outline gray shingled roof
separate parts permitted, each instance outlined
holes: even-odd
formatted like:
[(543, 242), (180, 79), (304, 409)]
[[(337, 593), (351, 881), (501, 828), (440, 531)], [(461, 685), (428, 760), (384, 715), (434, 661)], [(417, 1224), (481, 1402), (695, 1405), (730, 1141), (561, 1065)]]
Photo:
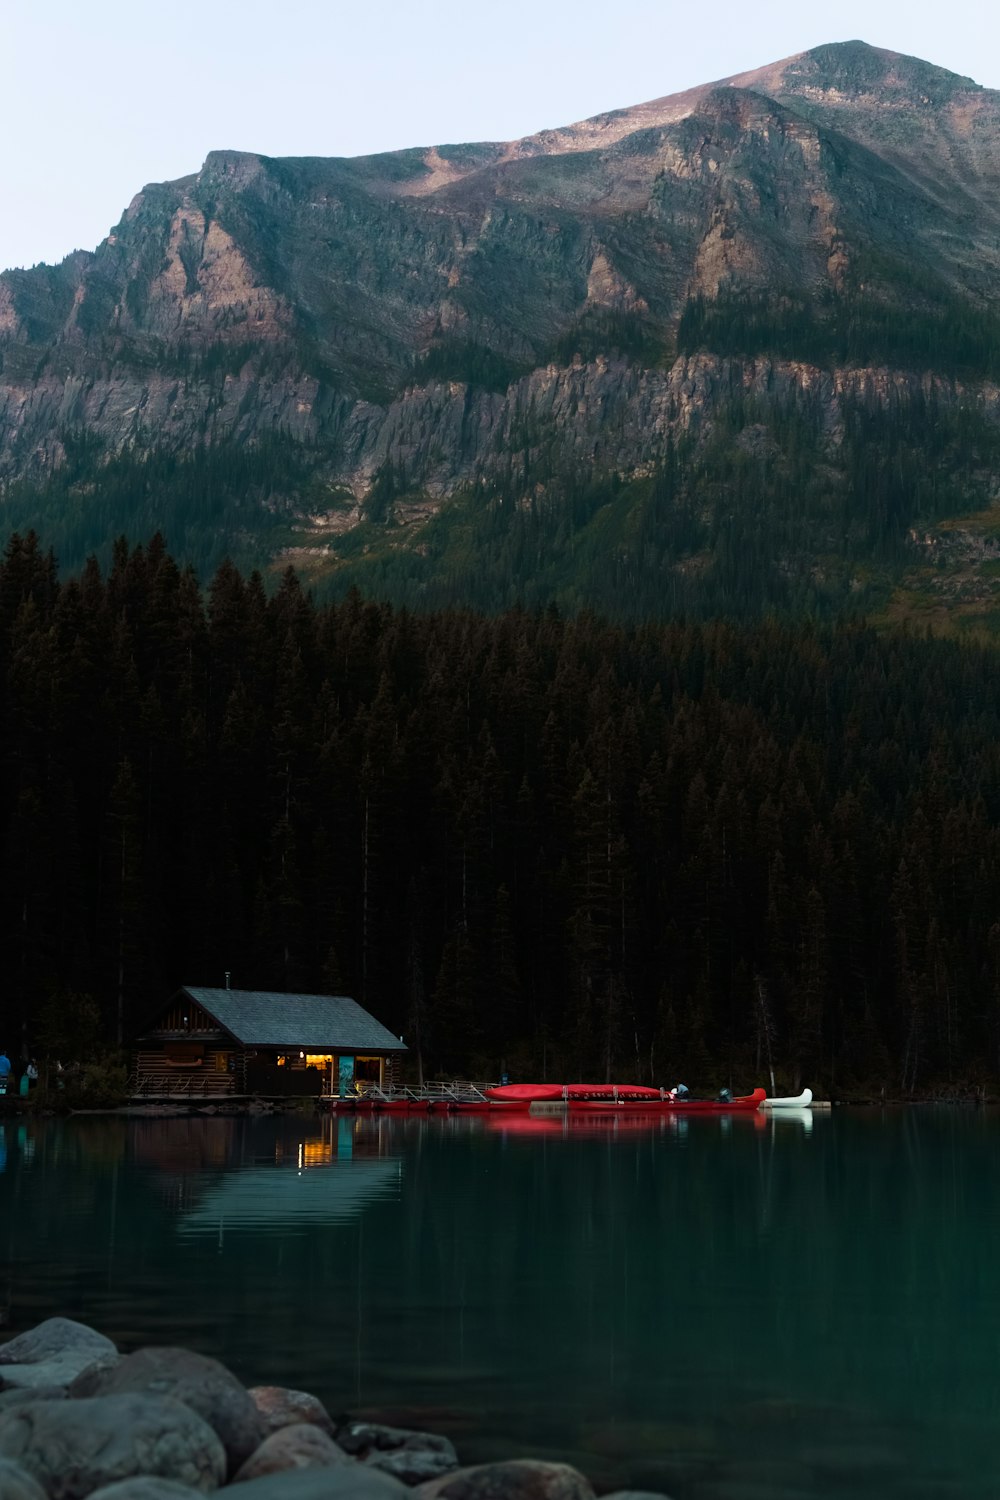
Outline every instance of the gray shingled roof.
[(242, 1045), (352, 1052), (402, 1052), (407, 1050), (404, 1044), (352, 999), (346, 997), (184, 986), (183, 992), (204, 1008), (227, 1031)]

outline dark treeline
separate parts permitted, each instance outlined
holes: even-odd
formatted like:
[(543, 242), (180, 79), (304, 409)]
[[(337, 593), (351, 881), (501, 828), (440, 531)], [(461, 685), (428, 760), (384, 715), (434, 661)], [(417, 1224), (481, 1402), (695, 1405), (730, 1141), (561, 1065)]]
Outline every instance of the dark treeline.
[(355, 596), (317, 608), (290, 572), (273, 595), (224, 563), (204, 596), (192, 571), (179, 571), (159, 537), (142, 549), (119, 544), (106, 577), (94, 563), (66, 582), (31, 536), (11, 540), (0, 568), (0, 931), (5, 959), (1, 1042), (63, 1052), (129, 1034), (177, 983), (217, 983), (352, 993), (421, 1054), (427, 1071), (685, 1080), (692, 1086), (764, 1082), (771, 1055), (780, 1085), (927, 1091), (996, 1085), (1000, 1064), (1000, 678), (992, 652), (902, 636), (880, 638), (863, 626), (661, 624), (627, 628), (545, 612), (413, 614)]
[(906, 300), (860, 294), (814, 298), (730, 294), (711, 301), (697, 295), (686, 304), (680, 319), (677, 342), (680, 353), (693, 353), (700, 349), (749, 357), (765, 353), (827, 366), (887, 363), (902, 368), (933, 369), (942, 374), (980, 376), (995, 380), (1000, 372), (1000, 320), (992, 309), (933, 288), (937, 295), (927, 299), (925, 286), (904, 284), (895, 288)]

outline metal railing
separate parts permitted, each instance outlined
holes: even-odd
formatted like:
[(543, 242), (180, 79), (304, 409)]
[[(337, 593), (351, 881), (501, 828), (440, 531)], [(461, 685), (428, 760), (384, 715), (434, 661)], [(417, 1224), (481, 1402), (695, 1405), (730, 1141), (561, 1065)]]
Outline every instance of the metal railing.
[(490, 1084), (468, 1080), (432, 1081), (421, 1086), (407, 1086), (385, 1089), (374, 1083), (356, 1083), (349, 1092), (344, 1095), (326, 1093), (323, 1097), (330, 1099), (344, 1098), (348, 1102), (365, 1101), (375, 1103), (409, 1102), (417, 1104), (487, 1103), (485, 1090)]
[[(128, 1081), (127, 1085), (130, 1097), (136, 1098), (153, 1095), (166, 1098), (182, 1098), (197, 1095), (204, 1097), (224, 1097), (235, 1092), (235, 1080), (227, 1075), (213, 1074), (175, 1076), (168, 1073), (135, 1073)], [(205, 1086), (211, 1079), (211, 1086)]]

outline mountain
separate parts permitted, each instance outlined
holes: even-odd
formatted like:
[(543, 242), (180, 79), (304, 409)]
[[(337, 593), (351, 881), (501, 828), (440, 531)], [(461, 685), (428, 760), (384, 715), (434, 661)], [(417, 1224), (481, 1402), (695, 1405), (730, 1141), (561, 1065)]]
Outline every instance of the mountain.
[(0, 470), (7, 528), (34, 524), (70, 564), (120, 531), (139, 538), (162, 526), (174, 550), (207, 571), (227, 552), (264, 566), (292, 562), (335, 591), (353, 582), (413, 603), (556, 601), (627, 613), (859, 608), (992, 630), (1000, 528), (993, 510), (1000, 440), (1000, 94), (916, 59), (853, 42), (820, 47), (756, 71), (513, 142), (422, 148), (358, 159), (274, 159), (233, 151), (212, 152), (197, 175), (144, 188), (96, 252), (0, 276)]

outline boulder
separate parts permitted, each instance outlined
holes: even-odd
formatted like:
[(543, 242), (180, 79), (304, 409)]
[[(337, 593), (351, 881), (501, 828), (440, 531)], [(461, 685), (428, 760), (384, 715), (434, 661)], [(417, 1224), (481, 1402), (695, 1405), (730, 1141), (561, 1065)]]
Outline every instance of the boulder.
[(494, 1500), (594, 1500), (594, 1492), (588, 1480), (577, 1470), (568, 1465), (527, 1459), (519, 1459), (464, 1468), (422, 1484), (410, 1492), (419, 1500)]
[(342, 1465), (276, 1473), (241, 1484), (235, 1490), (233, 1500), (283, 1500), (411, 1500), (415, 1492), (384, 1474), (355, 1463)]
[(46, 1500), (45, 1492), (36, 1481), (20, 1466), (6, 1459), (0, 1458), (0, 1497), (4, 1500)]
[(251, 1387), (248, 1392), (256, 1407), (267, 1435), (289, 1426), (309, 1423), (334, 1437), (334, 1424), (326, 1408), (318, 1398), (308, 1393), (277, 1386)]
[(232, 1484), (247, 1482), (267, 1475), (303, 1469), (327, 1467), (346, 1464), (357, 1466), (333, 1440), (317, 1426), (306, 1422), (282, 1428), (268, 1437), (235, 1474)]
[(457, 1467), (457, 1456), (450, 1439), (437, 1434), (366, 1421), (350, 1420), (338, 1426), (337, 1439), (344, 1451), (362, 1459), (374, 1454), (392, 1452), (401, 1450), (434, 1452), (450, 1458), (453, 1467)]
[(340, 1426), (336, 1437), (342, 1448), (369, 1466), (390, 1474), (410, 1486), (434, 1479), (459, 1467), (457, 1455), (450, 1439), (436, 1434), (362, 1421), (348, 1421)]
[(0, 1455), (17, 1463), (42, 1485), (50, 1500), (81, 1500), (114, 1481), (144, 1475), (175, 1479), (201, 1492), (215, 1490), (224, 1480), (226, 1464), (224, 1448), (211, 1428), (190, 1408), (171, 1397), (128, 1394), (75, 1400), (26, 1403), (0, 1415)]
[(182, 1402), (205, 1421), (218, 1436), (225, 1449), (229, 1475), (234, 1474), (259, 1446), (265, 1435), (264, 1427), (253, 1400), (235, 1376), (216, 1360), (182, 1348), (152, 1347), (141, 1349), (125, 1357), (112, 1369), (87, 1373), (70, 1388), (70, 1396), (106, 1396), (133, 1393), (172, 1397)]
[(67, 1396), (67, 1387), (59, 1386), (23, 1387), (12, 1387), (6, 1390), (0, 1391), (0, 1413), (27, 1402), (33, 1402), (49, 1400), (65, 1400)]
[(373, 1453), (363, 1461), (366, 1466), (390, 1475), (409, 1486), (416, 1486), (453, 1472), (458, 1468), (458, 1459), (443, 1452), (427, 1449), (413, 1449), (401, 1448), (393, 1451)]
[(93, 1493), (88, 1500), (200, 1500), (200, 1492), (174, 1480), (145, 1476), (140, 1476), (116, 1482)]
[(5, 1387), (38, 1388), (67, 1387), (84, 1372), (111, 1367), (119, 1358), (117, 1349), (112, 1341), (86, 1325), (70, 1319), (56, 1317), (47, 1320), (0, 1346), (0, 1379)]
[(53, 1317), (15, 1337), (0, 1346), (0, 1365), (37, 1363), (72, 1350), (89, 1350), (94, 1355), (117, 1354), (116, 1346), (108, 1338), (86, 1325), (64, 1317)]

